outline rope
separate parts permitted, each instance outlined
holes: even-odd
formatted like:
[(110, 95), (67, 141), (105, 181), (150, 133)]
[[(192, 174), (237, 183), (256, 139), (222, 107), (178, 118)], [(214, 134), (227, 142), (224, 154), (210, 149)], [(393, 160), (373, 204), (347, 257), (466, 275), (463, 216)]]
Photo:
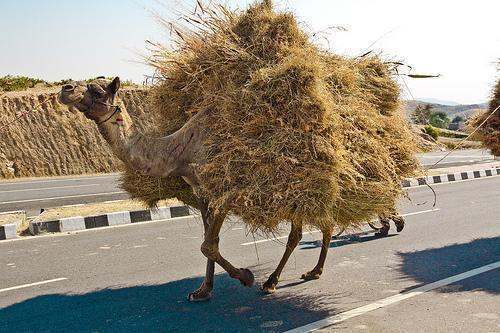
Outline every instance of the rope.
[[(30, 114), (34, 112), (37, 108), (46, 103), (49, 102), (49, 99), (46, 99), (45, 101), (37, 103), (30, 109), (28, 110), (22, 111), (12, 120), (1, 126), (0, 125), (0, 130), (2, 130), (7, 127), (18, 121), (20, 121), (23, 117), (27, 117)], [(52, 96), (56, 94), (51, 94), (48, 96)]]

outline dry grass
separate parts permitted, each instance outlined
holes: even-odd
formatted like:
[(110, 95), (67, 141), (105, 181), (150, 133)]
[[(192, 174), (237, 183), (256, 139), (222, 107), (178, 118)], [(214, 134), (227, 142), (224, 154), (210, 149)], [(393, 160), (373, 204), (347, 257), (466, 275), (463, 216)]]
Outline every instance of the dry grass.
[(29, 225), (26, 214), (25, 212), (15, 212), (11, 213), (0, 213), (0, 226), (2, 225), (11, 224), (15, 223), (17, 226), (17, 232), (18, 234), (22, 234), (28, 229)]
[[(132, 200), (121, 200), (117, 201), (80, 205), (52, 208), (45, 211), (34, 220), (39, 221), (51, 221), (69, 217), (80, 216), (86, 217), (89, 216), (96, 216), (115, 212), (139, 210), (147, 209), (148, 206), (138, 201)], [(158, 206), (162, 207), (165, 206), (172, 206), (181, 205), (182, 203), (174, 199), (164, 200), (158, 202)]]
[[(157, 126), (156, 133), (169, 134), (181, 127), (192, 116), (198, 113), (206, 115), (202, 131), (207, 134), (204, 153), (205, 162), (197, 168), (202, 196), (209, 200), (214, 211), (228, 211), (241, 217), (253, 229), (273, 231), (281, 221), (302, 222), (321, 228), (333, 225), (346, 226), (362, 222), (391, 209), (401, 192), (398, 180), (412, 174), (416, 168), (414, 138), (400, 113), (399, 88), (392, 76), (391, 67), (377, 56), (349, 59), (319, 49), (299, 27), (292, 13), (275, 13), (270, 1), (264, 1), (243, 12), (232, 12), (223, 7), (203, 8), (203, 15), (187, 18), (192, 27), (174, 27), (178, 45), (175, 51), (158, 46), (150, 60), (162, 79), (150, 94)], [(183, 196), (195, 202), (192, 192), (183, 181), (176, 178), (158, 179), (136, 175), (129, 170), (123, 181), (126, 189), (134, 196), (152, 204), (164, 195), (175, 195), (180, 189)]]
[(482, 124), (486, 120), (486, 122), (478, 132), (478, 139), (480, 139), (486, 147), (490, 149), (495, 156), (500, 156), (500, 108), (487, 120), (487, 117), (496, 109), (500, 106), (500, 78), (494, 87), (488, 110), (475, 116), (469, 124), (470, 128), (473, 129)]
[(478, 149), (482, 147), (482, 143), (479, 141), (475, 141), (469, 140), (463, 141), (463, 139), (452, 138), (440, 137), (437, 142), (445, 146), (449, 149), (454, 149), (458, 148), (463, 149)]

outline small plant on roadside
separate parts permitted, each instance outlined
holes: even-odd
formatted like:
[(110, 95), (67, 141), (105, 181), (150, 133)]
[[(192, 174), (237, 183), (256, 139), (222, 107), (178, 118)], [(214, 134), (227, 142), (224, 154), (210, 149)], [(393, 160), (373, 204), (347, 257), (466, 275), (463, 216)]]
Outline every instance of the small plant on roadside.
[(423, 128), (424, 133), (425, 133), (429, 135), (434, 139), (437, 140), (440, 134), (440, 131), (432, 126), (430, 125), (428, 125)]

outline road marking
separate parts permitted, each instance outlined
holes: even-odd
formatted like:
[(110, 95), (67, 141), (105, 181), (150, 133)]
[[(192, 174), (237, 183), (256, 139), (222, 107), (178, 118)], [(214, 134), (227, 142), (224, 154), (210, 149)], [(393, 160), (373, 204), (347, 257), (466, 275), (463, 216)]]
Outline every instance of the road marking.
[(20, 242), (33, 240), (37, 240), (49, 238), (60, 237), (68, 237), (75, 236), (82, 233), (88, 233), (107, 232), (114, 229), (125, 228), (136, 228), (142, 225), (153, 224), (160, 222), (168, 221), (170, 226), (171, 225), (176, 222), (181, 223), (185, 223), (185, 221), (193, 219), (193, 222), (201, 222), (201, 217), (197, 215), (191, 215), (187, 216), (158, 220), (155, 220), (118, 225), (100, 228), (96, 228), (86, 229), (68, 232), (58, 233), (50, 233), (33, 236), (22, 237), (11, 239), (4, 240), (0, 241), (0, 245), (5, 244), (16, 242)]
[[(284, 239), (288, 237), (288, 235), (277, 237), (276, 237), (249, 242), (243, 243), (239, 245), (243, 246), (247, 246), (267, 242)], [(400, 216), (404, 217), (422, 214), (426, 213), (435, 212), (440, 210), (439, 208), (435, 208), (433, 209), (427, 210), (410, 213), (408, 213), (400, 215)], [(303, 235), (317, 233), (321, 232), (317, 230), (314, 231), (304, 232)], [(372, 221), (375, 222), (377, 221)]]
[(0, 186), (15, 185), (33, 184), (48, 183), (53, 182), (74, 181), (83, 181), (87, 180), (100, 179), (113, 178), (118, 176), (120, 174), (114, 173), (116, 174), (110, 174), (99, 176), (91, 177), (69, 178), (54, 179), (27, 181), (17, 181), (5, 182), (1, 181)]
[[(461, 158), (471, 158), (479, 160), (487, 160), (494, 159), (494, 156), (492, 155), (486, 155), (482, 156), (476, 155), (451, 155), (446, 157), (447, 159), (456, 158), (454, 159)], [(429, 156), (425, 157), (425, 155), (422, 159), (432, 160), (433, 159), (439, 160), (440, 156)]]
[(435, 208), (433, 209), (421, 211), (410, 213), (404, 214), (400, 216), (405, 217), (416, 215), (427, 213), (439, 211), (441, 210), (439, 208)]
[(382, 308), (425, 293), (454, 283), (495, 269), (500, 268), (500, 261), (499, 261), (459, 274), (416, 288), (412, 290), (388, 297), (367, 305), (344, 312), (288, 331), (284, 333), (292, 333), (313, 332), (326, 327), (342, 322), (351, 318), (359, 316), (377, 309)]
[(67, 196), (53, 197), (34, 199), (21, 200), (13, 201), (8, 201), (0, 202), (0, 205), (4, 204), (21, 203), (31, 202), (46, 201), (62, 199), (73, 198), (80, 198), (85, 197), (100, 196), (107, 195), (120, 194), (124, 194), (128, 192), (120, 191), (116, 191), (118, 192), (111, 192), (99, 193), (91, 194), (79, 195)]
[(79, 188), (86, 187), (99, 186), (103, 184), (86, 184), (84, 185), (73, 185), (54, 187), (40, 188), (32, 189), (28, 189), (12, 190), (2, 191), (2, 194), (5, 193), (26, 192), (33, 191), (49, 190), (60, 189)]
[(29, 287), (41, 285), (51, 283), (67, 280), (67, 278), (57, 278), (55, 279), (47, 280), (33, 283), (16, 286), (3, 289), (0, 289), (0, 293), (9, 291), (21, 289)]

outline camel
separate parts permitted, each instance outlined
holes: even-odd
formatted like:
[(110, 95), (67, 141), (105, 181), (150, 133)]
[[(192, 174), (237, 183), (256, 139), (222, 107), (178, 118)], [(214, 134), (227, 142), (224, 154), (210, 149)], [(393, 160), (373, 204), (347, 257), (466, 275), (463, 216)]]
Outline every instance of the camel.
[[(202, 123), (203, 114), (194, 115), (179, 131), (164, 137), (153, 137), (144, 135), (135, 129), (132, 120), (119, 100), (118, 93), (121, 80), (117, 77), (111, 81), (99, 78), (88, 84), (84, 82), (71, 82), (62, 87), (59, 98), (60, 102), (81, 112), (89, 119), (95, 122), (99, 131), (117, 157), (128, 166), (144, 174), (157, 177), (180, 176), (190, 185), (196, 196), (198, 183), (194, 170), (196, 166), (203, 163), (203, 139), (204, 135)], [(200, 287), (188, 295), (188, 300), (195, 302), (209, 300), (212, 296), (215, 263), (219, 264), (231, 277), (240, 281), (243, 286), (250, 287), (254, 282), (253, 273), (248, 269), (235, 267), (219, 253), (219, 234), (227, 213), (215, 213), (210, 210), (208, 201), (197, 196), (198, 206), (202, 217), (204, 229), (204, 239), (200, 250), (207, 259), (205, 278)], [(264, 293), (274, 293), (282, 271), (290, 256), (302, 238), (302, 223), (292, 223), (285, 251), (276, 269), (262, 286)], [(322, 245), (318, 262), (314, 268), (300, 277), (304, 280), (312, 280), (319, 279), (322, 273), (333, 231), (326, 229), (322, 231)], [(380, 219), (382, 226), (379, 230), (379, 236), (386, 236), (389, 230), (389, 219), (395, 221), (399, 232), (404, 226), (404, 221), (394, 212)]]
[[(172, 135), (158, 138), (147, 136), (135, 130), (130, 117), (120, 104), (117, 94), (120, 87), (120, 80), (117, 76), (112, 82), (104, 79), (97, 79), (88, 84), (84, 82), (73, 82), (63, 86), (60, 93), (59, 100), (64, 104), (75, 108), (96, 123), (99, 131), (119, 159), (134, 169), (151, 176), (164, 177), (175, 175), (181, 176), (193, 189), (196, 194), (197, 182), (193, 168), (198, 164), (203, 163), (201, 159), (203, 132), (199, 123), (202, 115), (198, 114), (191, 118), (182, 128)], [(210, 299), (213, 287), (214, 273), (214, 263), (218, 264), (233, 278), (238, 279), (244, 286), (251, 287), (254, 282), (254, 276), (250, 270), (243, 268), (236, 268), (221, 255), (218, 247), (220, 230), (227, 214), (215, 214), (209, 210), (209, 203), (199, 197), (198, 204), (202, 217), (204, 228), (204, 240), (201, 246), (201, 251), (207, 258), (206, 273), (205, 278), (200, 288), (188, 295), (189, 301), (202, 301)], [(263, 287), (265, 291), (270, 292), (274, 291), (280, 274), (294, 248), (297, 246), (302, 236), (302, 225), (292, 225), (290, 234), (285, 253), (276, 270), (271, 275)], [(332, 230), (323, 230), (323, 245), (318, 263), (313, 270), (303, 275), (303, 279), (317, 279), (321, 274), (332, 233)]]

